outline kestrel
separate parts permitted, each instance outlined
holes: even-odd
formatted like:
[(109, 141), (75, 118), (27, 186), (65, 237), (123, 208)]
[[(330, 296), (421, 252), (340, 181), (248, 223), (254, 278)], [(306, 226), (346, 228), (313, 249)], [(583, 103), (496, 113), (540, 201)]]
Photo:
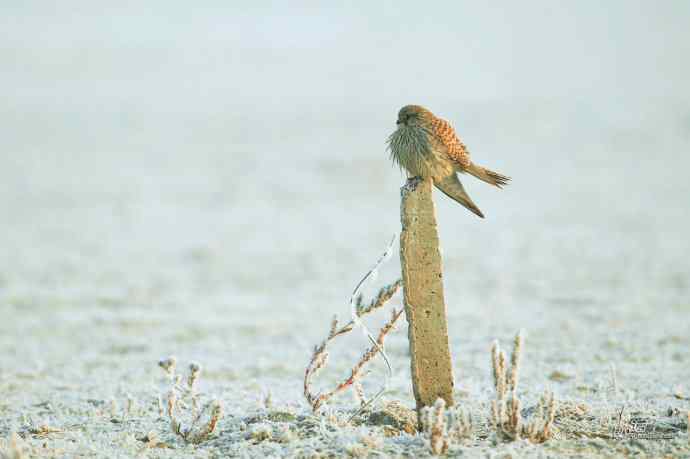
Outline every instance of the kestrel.
[(511, 178), (472, 163), (469, 152), (457, 135), (449, 122), (436, 116), (426, 108), (416, 105), (408, 105), (399, 110), (396, 131), (391, 134), (388, 140), (391, 157), (400, 167), (406, 169), (411, 176), (417, 176), (424, 179), (431, 177), (435, 186), (444, 193), (483, 219), (483, 214), (466, 192), (456, 173), (468, 173), (483, 181), (502, 189)]

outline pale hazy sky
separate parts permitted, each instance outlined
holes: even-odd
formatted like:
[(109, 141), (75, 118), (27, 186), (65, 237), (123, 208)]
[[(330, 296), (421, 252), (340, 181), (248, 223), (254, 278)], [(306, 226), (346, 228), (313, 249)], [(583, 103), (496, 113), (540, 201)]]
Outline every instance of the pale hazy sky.
[(85, 122), (107, 129), (117, 122), (153, 129), (170, 117), (240, 120), (244, 123), (305, 117), (351, 118), (366, 110), (372, 120), (389, 120), (392, 109), (409, 102), (424, 103), (452, 115), (458, 106), (529, 100), (561, 107), (595, 106), (600, 116), (637, 124), (640, 112), (670, 112), (686, 124), (690, 111), (690, 1), (452, 2), (423, 5), (419, 2), (353, 2), (346, 6), (327, 7), (323, 2), (294, 2), (272, 5), (267, 2), (209, 2), (192, 6), (186, 2), (119, 2), (106, 6), (84, 1), (48, 5), (43, 2), (19, 2), (3, 8), (0, 85), (4, 94), (0, 115), (10, 130), (9, 148), (19, 148), (30, 140), (24, 130), (63, 126), (61, 132)]

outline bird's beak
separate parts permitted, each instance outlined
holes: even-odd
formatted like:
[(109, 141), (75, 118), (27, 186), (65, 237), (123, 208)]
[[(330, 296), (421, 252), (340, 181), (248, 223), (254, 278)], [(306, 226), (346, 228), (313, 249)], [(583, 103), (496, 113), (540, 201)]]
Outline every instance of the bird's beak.
[(401, 120), (399, 118), (396, 122), (396, 125), (400, 125), (401, 124)]

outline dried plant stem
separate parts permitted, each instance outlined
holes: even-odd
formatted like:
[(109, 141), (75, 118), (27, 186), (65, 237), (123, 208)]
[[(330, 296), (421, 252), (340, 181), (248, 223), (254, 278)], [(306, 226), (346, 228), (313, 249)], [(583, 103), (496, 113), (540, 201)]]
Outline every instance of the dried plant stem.
[(442, 398), (438, 398), (432, 409), (428, 410), (428, 412), (431, 417), (427, 422), (429, 426), (429, 436), (430, 446), (433, 454), (438, 455), (447, 453), (449, 443), (447, 435), (445, 417), (445, 410), (446, 406), (445, 402)]
[[(352, 319), (339, 329), (336, 316), (332, 320), (328, 336), (321, 344), (315, 347), (310, 361), (306, 368), (303, 387), (304, 395), (313, 410), (317, 411), (322, 404), (336, 393), (353, 384), (354, 380), (348, 384), (343, 383), (327, 394), (314, 394), (311, 388), (314, 376), (325, 367), (328, 361), (328, 353), (326, 349), (329, 343), (335, 338), (352, 331), (356, 325), (360, 325), (375, 348), (376, 352), (371, 357), (380, 352), (388, 368), (389, 373), (392, 373), (392, 369), (383, 349), (360, 321), (361, 317), (382, 307), (386, 302), (392, 298), (402, 285), (402, 279), (380, 289), (377, 295), (368, 305), (364, 306), (360, 290), (367, 280), (374, 277), (381, 264), (389, 257), (394, 240), (394, 236), (383, 254), (374, 265), (357, 284), (350, 298), (351, 313)], [(357, 395), (364, 395), (360, 384), (355, 387)], [(369, 403), (361, 399), (360, 403), (363, 408)], [(387, 384), (378, 393), (383, 393)], [(352, 375), (356, 375), (355, 368)]]
[[(311, 390), (311, 384), (313, 376), (327, 364), (328, 353), (325, 350), (327, 345), (332, 339), (341, 334), (342, 329), (337, 330), (337, 319), (332, 320), (331, 331), (328, 338), (319, 346), (316, 347), (310, 363), (305, 371), (304, 388), (304, 394), (312, 409), (315, 412), (327, 401), (337, 394), (354, 385), (360, 381), (365, 365), (371, 361), (383, 348), (386, 337), (402, 314), (403, 309), (397, 310), (393, 309), (390, 320), (382, 327), (374, 343), (361, 357), (352, 369), (349, 377), (330, 391), (318, 394), (313, 394)], [(397, 281), (394, 285), (398, 285)]]
[(536, 412), (527, 423), (522, 417), (520, 401), (517, 394), (517, 388), (519, 381), (519, 370), (524, 339), (522, 333), (518, 333), (515, 338), (513, 351), (511, 355), (509, 371), (506, 364), (507, 360), (505, 352), (501, 350), (497, 341), (493, 343), (491, 350), (491, 357), (496, 399), (491, 402), (491, 422), (498, 435), (514, 441), (523, 437), (534, 443), (542, 443), (553, 436), (552, 427), (555, 419), (556, 403), (552, 392), (545, 392), (540, 399)]
[(367, 405), (367, 402), (363, 386), (360, 380), (355, 380), (353, 383), (353, 389), (357, 400), (360, 404), (360, 407), (363, 407)]
[[(395, 295), (402, 285), (402, 280), (398, 279), (397, 281), (380, 289), (376, 297), (367, 305), (363, 305), (361, 297), (358, 297), (355, 304), (358, 317), (362, 317), (380, 308)], [(338, 329), (337, 322), (335, 315), (331, 323), (331, 329), (328, 337), (326, 341), (329, 341), (338, 336), (343, 335), (352, 331), (356, 321), (352, 319), (343, 326)]]
[[(172, 432), (181, 437), (185, 442), (197, 444), (206, 440), (215, 429), (219, 420), (223, 416), (222, 406), (218, 400), (209, 401), (200, 411), (199, 406), (199, 396), (196, 387), (201, 371), (201, 366), (195, 363), (190, 364), (186, 388), (181, 384), (182, 376), (175, 374), (174, 359), (172, 365), (158, 363), (168, 375), (171, 385), (167, 398), (166, 412), (170, 420), (170, 425)], [(187, 406), (183, 401), (185, 397), (192, 400), (191, 415), (187, 415), (187, 419), (191, 419), (185, 428), (179, 416)], [(163, 409), (161, 396), (159, 398), (159, 409)], [(160, 362), (170, 362), (171, 358)]]
[[(373, 345), (377, 346), (376, 341), (364, 323), (361, 322), (360, 318), (365, 311), (359, 310), (357, 306), (361, 304), (361, 297), (360, 290), (367, 281), (371, 281), (377, 276), (379, 267), (387, 260), (389, 259), (392, 252), (392, 248), (398, 234), (394, 234), (389, 243), (386, 249), (374, 265), (363, 277), (353, 290), (349, 300), (351, 312), (351, 318), (355, 326), (359, 326)], [(388, 381), (394, 371), (386, 354), (382, 348), (377, 349), (386, 365), (388, 372), (385, 376), (384, 382), (381, 388), (375, 397), (376, 399), (384, 392), (388, 385)], [(381, 298), (384, 293), (384, 288), (379, 293), (378, 297)], [(396, 289), (387, 297), (390, 298), (398, 290)], [(379, 306), (382, 306), (387, 300), (379, 302)], [(378, 299), (371, 304), (378, 303)], [(355, 298), (357, 298), (357, 304), (355, 304)], [(399, 284), (402, 285), (402, 279)]]
[[(181, 422), (176, 415), (177, 407), (177, 398), (174, 390), (171, 390), (168, 397), (168, 413), (171, 423), (171, 430), (182, 438), (188, 443), (198, 444), (206, 440), (215, 429), (218, 422), (222, 416), (222, 406), (219, 401), (214, 400), (206, 404), (203, 410), (195, 417), (187, 428), (184, 428)], [(208, 414), (208, 421), (202, 422), (202, 414)]]
[(437, 455), (446, 454), (452, 441), (456, 441), (469, 436), (472, 431), (472, 421), (466, 412), (459, 407), (454, 407), (448, 408), (444, 399), (439, 397), (432, 406), (423, 407), (420, 411), (420, 424), (423, 432), (428, 439), (432, 454)]
[(189, 375), (187, 379), (188, 387), (188, 391), (190, 395), (192, 403), (192, 414), (195, 418), (199, 413), (199, 404), (198, 395), (196, 389), (196, 383), (200, 375), (201, 369), (200, 365), (195, 363), (191, 363), (189, 367)]

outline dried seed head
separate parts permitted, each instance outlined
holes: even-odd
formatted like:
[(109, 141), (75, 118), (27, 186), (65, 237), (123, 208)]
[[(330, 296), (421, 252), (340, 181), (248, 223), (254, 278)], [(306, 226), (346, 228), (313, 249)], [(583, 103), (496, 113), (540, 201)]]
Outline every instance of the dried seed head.
[(211, 418), (210, 423), (211, 428), (210, 431), (213, 431), (218, 420), (222, 417), (223, 413), (223, 408), (221, 402), (215, 399), (212, 404)]
[(495, 381), (496, 389), (499, 399), (504, 399), (506, 394), (506, 383), (507, 375), (506, 362), (507, 358), (505, 352), (499, 350), (498, 354), (498, 358), (494, 372), (497, 376)]
[(519, 370), (521, 361), (521, 357), (524, 339), (522, 329), (516, 336), (514, 342), (514, 347), (513, 352), (511, 356), (511, 369), (508, 382), (510, 392), (512, 392), (514, 397), (516, 396), (519, 379)]
[(198, 379), (200, 375), (201, 370), (201, 366), (199, 364), (195, 363), (191, 363), (189, 366), (189, 374), (187, 382), (190, 389), (194, 389), (195, 384)]
[(169, 375), (170, 375), (174, 374), (176, 367), (177, 360), (175, 356), (170, 356), (169, 358), (163, 359), (158, 362), (159, 367), (160, 367)]
[(491, 356), (492, 372), (494, 381), (494, 385), (497, 391), (498, 389), (498, 383), (500, 375), (499, 362), (499, 356), (500, 348), (498, 340), (494, 340), (491, 347)]
[(338, 322), (337, 315), (334, 315), (332, 319), (328, 337), (328, 339), (332, 339), (336, 335)]

